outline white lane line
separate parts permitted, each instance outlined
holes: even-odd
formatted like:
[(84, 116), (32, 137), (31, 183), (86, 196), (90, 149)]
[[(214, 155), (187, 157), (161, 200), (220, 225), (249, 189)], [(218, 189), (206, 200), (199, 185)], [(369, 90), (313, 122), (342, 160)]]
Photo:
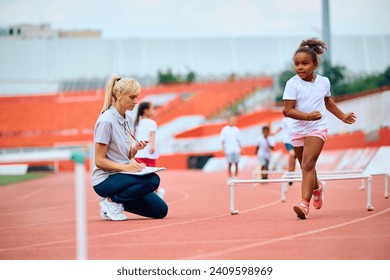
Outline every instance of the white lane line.
[[(165, 228), (173, 226), (177, 226), (209, 220), (218, 218), (231, 216), (231, 214), (224, 214), (220, 215), (212, 216), (196, 219), (180, 222), (161, 225), (130, 230), (123, 231), (97, 235), (88, 237), (88, 240), (100, 238), (105, 237), (115, 236), (132, 233), (145, 231), (150, 230)], [(47, 242), (43, 243), (33, 244), (23, 246), (8, 248), (0, 248), (0, 252), (22, 250), (37, 247), (61, 244), (69, 242), (75, 242), (75, 238), (70, 238), (72, 239), (68, 239), (57, 241)], [(281, 203), (279, 199), (274, 202), (259, 206), (249, 209), (243, 210), (246, 212), (253, 211), (264, 208), (272, 206)]]
[[(127, 247), (134, 248), (132, 247), (167, 246), (176, 246), (192, 244), (201, 245), (219, 244), (232, 243), (243, 243), (265, 241), (269, 241), (270, 239), (265, 238), (261, 239), (237, 239), (215, 240), (209, 240), (187, 241), (171, 241), (161, 242), (131, 243), (109, 244), (98, 244), (90, 245), (89, 248), (99, 249), (103, 249), (122, 248)], [(390, 236), (388, 233), (383, 235), (372, 235), (356, 236), (352, 235), (344, 236), (322, 237), (316, 237), (300, 238), (300, 240), (334, 240), (341, 239), (339, 240), (354, 239), (362, 239), (385, 238), (389, 238)], [(74, 248), (76, 245), (63, 245), (65, 246), (50, 247), (50, 250), (54, 250), (68, 248)], [(29, 248), (23, 251), (35, 251), (40, 249), (45, 250), (47, 249), (43, 247), (39, 248)]]
[(390, 211), (390, 207), (386, 209), (366, 217), (361, 218), (338, 224), (326, 227), (321, 228), (307, 232), (292, 235), (288, 235), (283, 237), (273, 239), (266, 241), (257, 242), (252, 244), (245, 245), (217, 251), (209, 253), (194, 255), (182, 259), (206, 259), (235, 252), (241, 251), (245, 250), (259, 247), (275, 243), (294, 239), (326, 231), (342, 227), (367, 220), (383, 214)]
[[(74, 217), (73, 219), (55, 220), (56, 221), (46, 222), (39, 222), (30, 224), (26, 224), (13, 226), (8, 226), (2, 227), (2, 230), (18, 229), (21, 228), (34, 226), (45, 225), (57, 224), (60, 223), (73, 222), (75, 221)], [(75, 205), (73, 204), (65, 204), (67, 205), (55, 206), (53, 207), (36, 209), (20, 211), (16, 212), (11, 212), (3, 214), (3, 215), (20, 214), (27, 213), (25, 214), (30, 213), (34, 211), (39, 211), (43, 210), (46, 211), (64, 207), (71, 207)], [(168, 203), (168, 207), (169, 206), (188, 200), (190, 196), (187, 192), (180, 191), (175, 190), (173, 191), (183, 195), (183, 197)], [(87, 200), (87, 204), (92, 203), (96, 203), (99, 201), (95, 199), (91, 200)], [(98, 217), (100, 220), (100, 215), (94, 215), (96, 216), (92, 216), (88, 217), (89, 219), (94, 220)]]

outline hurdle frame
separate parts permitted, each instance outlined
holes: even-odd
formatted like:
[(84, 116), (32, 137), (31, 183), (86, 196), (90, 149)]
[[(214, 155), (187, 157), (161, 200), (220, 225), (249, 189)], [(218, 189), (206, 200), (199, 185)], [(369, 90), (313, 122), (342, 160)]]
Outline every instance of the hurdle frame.
[[(255, 179), (247, 180), (233, 179), (229, 181), (230, 191), (230, 211), (231, 215), (235, 215), (240, 212), (235, 208), (235, 185), (237, 184), (270, 183), (280, 183), (297, 182), (301, 182), (303, 178), (293, 178), (287, 179), (281, 178), (279, 179)], [(367, 179), (367, 205), (366, 207), (368, 211), (373, 211), (374, 208), (372, 204), (372, 176), (368, 174), (348, 174), (350, 175), (345, 174), (343, 177), (339, 176), (319, 176), (318, 180), (325, 181), (349, 180), (356, 179)], [(282, 195), (283, 193), (283, 187), (282, 185)]]
[[(347, 172), (348, 170), (343, 171), (341, 170), (335, 170), (333, 171), (317, 172), (317, 175), (322, 176), (329, 176), (339, 174), (340, 176), (342, 175), (346, 176), (354, 174), (367, 174), (356, 170), (357, 173), (350, 172), (352, 173)], [(389, 191), (388, 190), (389, 186), (388, 185), (388, 180), (389, 174), (387, 173), (372, 173), (371, 176), (384, 176), (385, 183), (384, 190), (384, 198), (388, 198)], [(282, 175), (282, 178), (301, 178), (302, 174), (295, 172), (287, 172)], [(284, 197), (285, 200), (285, 193), (287, 190), (287, 183), (282, 183), (282, 202)], [(365, 188), (365, 179), (361, 179), (362, 183), (361, 184), (360, 190), (364, 190)]]
[(87, 247), (87, 229), (86, 206), (86, 181), (85, 183), (86, 176), (86, 172), (84, 164), (85, 158), (84, 153), (78, 150), (74, 151), (68, 149), (66, 150), (61, 150), (53, 152), (43, 152), (45, 151), (11, 154), (6, 154), (0, 155), (0, 163), (24, 163), (46, 161), (52, 161), (54, 162), (64, 160), (72, 160), (75, 164), (75, 209), (76, 215), (75, 219), (76, 225), (76, 256), (78, 260), (88, 260)]

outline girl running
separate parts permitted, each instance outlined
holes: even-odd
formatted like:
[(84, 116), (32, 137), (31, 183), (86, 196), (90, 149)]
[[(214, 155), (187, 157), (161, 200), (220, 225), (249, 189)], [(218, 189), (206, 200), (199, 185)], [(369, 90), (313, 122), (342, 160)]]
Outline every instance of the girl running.
[(306, 219), (309, 213), (309, 204), (313, 195), (313, 205), (315, 209), (320, 209), (322, 205), (322, 198), (326, 183), (318, 181), (315, 166), (327, 138), (327, 128), (326, 112), (327, 110), (345, 123), (352, 124), (357, 120), (353, 112), (343, 113), (331, 98), (330, 85), (329, 79), (319, 75), (314, 72), (318, 67), (318, 56), (322, 54), (327, 48), (326, 43), (318, 39), (311, 39), (302, 41), (293, 58), (296, 75), (289, 80), (286, 85), (283, 97), (284, 103), (284, 109), (287, 116), (294, 119), (292, 133), (292, 142), (294, 149), (302, 170), (301, 201), (295, 205), (293, 208), (299, 219)]

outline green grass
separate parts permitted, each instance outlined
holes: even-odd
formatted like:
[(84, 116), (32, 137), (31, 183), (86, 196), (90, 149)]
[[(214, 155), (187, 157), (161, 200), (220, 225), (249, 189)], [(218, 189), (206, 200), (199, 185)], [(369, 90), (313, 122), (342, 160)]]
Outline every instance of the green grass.
[(34, 172), (32, 173), (28, 173), (25, 175), (4, 175), (0, 176), (0, 186), (2, 186), (10, 184), (24, 181), (42, 177), (47, 175), (47, 173), (39, 172)]

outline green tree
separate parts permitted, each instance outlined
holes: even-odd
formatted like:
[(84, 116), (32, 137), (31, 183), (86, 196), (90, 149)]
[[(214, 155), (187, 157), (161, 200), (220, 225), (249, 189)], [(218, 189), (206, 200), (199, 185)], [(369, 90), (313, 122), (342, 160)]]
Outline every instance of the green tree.
[(279, 86), (282, 90), (284, 89), (286, 84), (288, 80), (294, 76), (296, 74), (294, 70), (292, 69), (287, 69), (280, 73), (279, 77), (279, 81), (278, 82)]
[(190, 72), (186, 74), (185, 78), (181, 77), (183, 76), (173, 74), (170, 68), (166, 72), (158, 71), (158, 75), (157, 73), (158, 79), (158, 84), (168, 84), (187, 83), (191, 83), (195, 81), (196, 80), (196, 76), (195, 72), (191, 71)]
[(172, 84), (179, 83), (180, 81), (180, 79), (172, 73), (171, 69), (168, 69), (166, 72), (158, 71), (158, 83), (161, 84)]
[[(347, 94), (351, 94), (358, 93), (364, 91), (377, 89), (381, 87), (390, 85), (390, 66), (386, 68), (383, 73), (376, 74), (372, 74), (360, 77), (353, 80), (346, 80), (345, 77), (346, 67), (337, 65), (333, 67), (328, 61), (324, 61), (321, 66), (322, 70), (322, 75), (328, 78), (330, 82), (331, 86), (332, 95), (335, 96)], [(279, 74), (278, 79), (278, 83), (280, 91), (276, 99), (277, 102), (282, 101), (283, 90), (287, 81), (296, 74), (292, 69), (287, 69)]]
[(191, 71), (186, 75), (186, 82), (189, 83), (195, 82), (196, 78), (196, 76), (195, 72)]
[(279, 74), (278, 79), (279, 92), (276, 98), (277, 103), (282, 101), (283, 93), (285, 87), (288, 80), (294, 76), (296, 74), (294, 70), (290, 68), (290, 69), (285, 70)]
[(386, 85), (390, 85), (390, 66), (384, 71), (383, 75), (382, 86)]
[(328, 62), (330, 61), (323, 61), (322, 66), (323, 73), (322, 75), (328, 78), (333, 89), (339, 86), (340, 86), (344, 83), (345, 75), (344, 76), (345, 70), (346, 70), (344, 66), (338, 66), (340, 65), (333, 66)]

